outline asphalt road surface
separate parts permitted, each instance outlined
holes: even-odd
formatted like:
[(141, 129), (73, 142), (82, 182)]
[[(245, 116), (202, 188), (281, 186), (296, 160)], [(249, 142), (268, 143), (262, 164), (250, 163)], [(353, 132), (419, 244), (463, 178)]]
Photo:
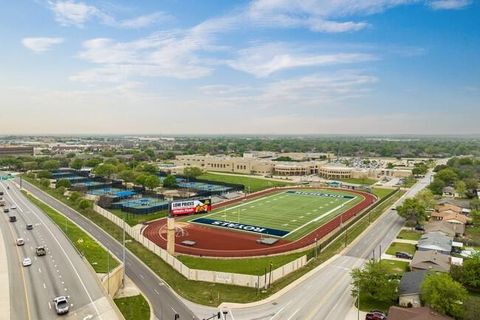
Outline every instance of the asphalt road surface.
[[(10, 182), (0, 182), (0, 191), (4, 192), (3, 197), (6, 201), (6, 207), (1, 207), (0, 228), (5, 242), (9, 267), (10, 301), (11, 319), (58, 319), (52, 299), (57, 296), (64, 295), (69, 296), (70, 310), (69, 314), (61, 317), (64, 319), (116, 319), (109, 301), (104, 295), (96, 277), (83, 260), (79, 254), (62, 232), (42, 211), (35, 206)], [(44, 256), (37, 257), (35, 253), (35, 247), (45, 245), (48, 253)], [(32, 265), (27, 267), (22, 266), (23, 257), (28, 257), (32, 259)], [(22, 238), (26, 241), (24, 246), (16, 246), (16, 238)], [(26, 230), (26, 223), (33, 224), (33, 230)], [(17, 218), (17, 222), (9, 222), (9, 215)], [(10, 208), (10, 213), (4, 213), (3, 208)]]
[[(198, 319), (189, 308), (185, 305), (181, 299), (177, 297), (165, 283), (151, 270), (131, 253), (127, 249), (126, 254), (126, 274), (139, 288), (152, 304), (154, 314), (157, 319), (164, 320), (174, 320), (175, 314), (179, 315), (179, 320), (187, 320)], [(49, 196), (34, 186), (23, 180), (21, 186), (65, 215), (70, 219), (87, 231), (99, 242), (107, 248), (118, 258), (122, 260), (122, 245), (93, 223), (76, 212), (72, 209), (61, 202)]]

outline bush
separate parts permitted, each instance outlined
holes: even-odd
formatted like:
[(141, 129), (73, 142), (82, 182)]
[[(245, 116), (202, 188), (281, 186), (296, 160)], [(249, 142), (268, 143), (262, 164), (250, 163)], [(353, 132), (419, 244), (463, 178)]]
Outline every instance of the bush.
[(74, 191), (76, 192), (72, 192), (69, 198), (72, 202), (76, 202), (78, 199), (82, 197), (82, 194), (80, 192)]
[(41, 178), (43, 179), (40, 179), (40, 184), (43, 186), (48, 188), (50, 186), (50, 182), (49, 179), (45, 178)]
[(65, 187), (61, 186), (59, 187), (57, 187), (56, 190), (59, 194), (63, 195), (65, 193), (66, 189)]
[(40, 179), (44, 178), (49, 179), (51, 178), (51, 172), (49, 171), (43, 170), (37, 173), (37, 177)]
[(85, 209), (92, 208), (93, 206), (93, 202), (89, 200), (85, 199), (80, 199), (78, 202), (78, 204), (79, 208), (83, 210)]
[(56, 182), (56, 188), (62, 187), (66, 188), (70, 188), (71, 186), (71, 182), (69, 180), (65, 179), (61, 179)]

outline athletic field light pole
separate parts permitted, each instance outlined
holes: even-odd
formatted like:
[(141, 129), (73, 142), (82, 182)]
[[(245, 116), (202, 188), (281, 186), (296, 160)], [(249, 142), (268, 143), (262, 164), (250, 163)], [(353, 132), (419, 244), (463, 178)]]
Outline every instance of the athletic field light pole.
[(122, 238), (123, 248), (122, 254), (123, 268), (122, 284), (122, 288), (126, 287), (125, 286), (125, 275), (126, 263), (125, 258), (126, 254), (125, 241), (125, 215), (123, 215), (123, 240)]

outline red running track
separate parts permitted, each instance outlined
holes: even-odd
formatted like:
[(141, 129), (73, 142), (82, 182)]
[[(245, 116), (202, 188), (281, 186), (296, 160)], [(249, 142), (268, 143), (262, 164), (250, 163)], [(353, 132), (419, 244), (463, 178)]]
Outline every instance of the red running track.
[[(365, 199), (361, 202), (335, 218), (326, 223), (302, 238), (294, 241), (289, 241), (281, 239), (273, 245), (258, 244), (256, 240), (260, 238), (260, 235), (226, 229), (204, 226), (186, 222), (176, 222), (177, 229), (175, 251), (179, 253), (201, 256), (220, 257), (240, 257), (268, 255), (282, 253), (302, 248), (314, 243), (316, 239), (320, 240), (339, 226), (342, 221), (345, 222), (368, 207), (375, 202), (376, 198), (373, 194), (352, 190), (347, 191), (362, 195)], [(149, 223), (144, 229), (143, 235), (166, 250), (166, 218)], [(191, 240), (196, 242), (195, 246), (186, 246), (179, 243), (185, 240)]]

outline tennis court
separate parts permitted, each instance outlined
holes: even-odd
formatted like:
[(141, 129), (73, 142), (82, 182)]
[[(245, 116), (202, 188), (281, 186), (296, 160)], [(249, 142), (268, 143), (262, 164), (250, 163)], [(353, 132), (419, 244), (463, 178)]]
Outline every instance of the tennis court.
[(189, 217), (187, 220), (194, 223), (261, 234), (293, 240), (297, 239), (309, 233), (364, 200), (363, 196), (357, 193), (327, 189), (299, 189), (297, 190), (287, 190), (217, 210), (205, 215)]

